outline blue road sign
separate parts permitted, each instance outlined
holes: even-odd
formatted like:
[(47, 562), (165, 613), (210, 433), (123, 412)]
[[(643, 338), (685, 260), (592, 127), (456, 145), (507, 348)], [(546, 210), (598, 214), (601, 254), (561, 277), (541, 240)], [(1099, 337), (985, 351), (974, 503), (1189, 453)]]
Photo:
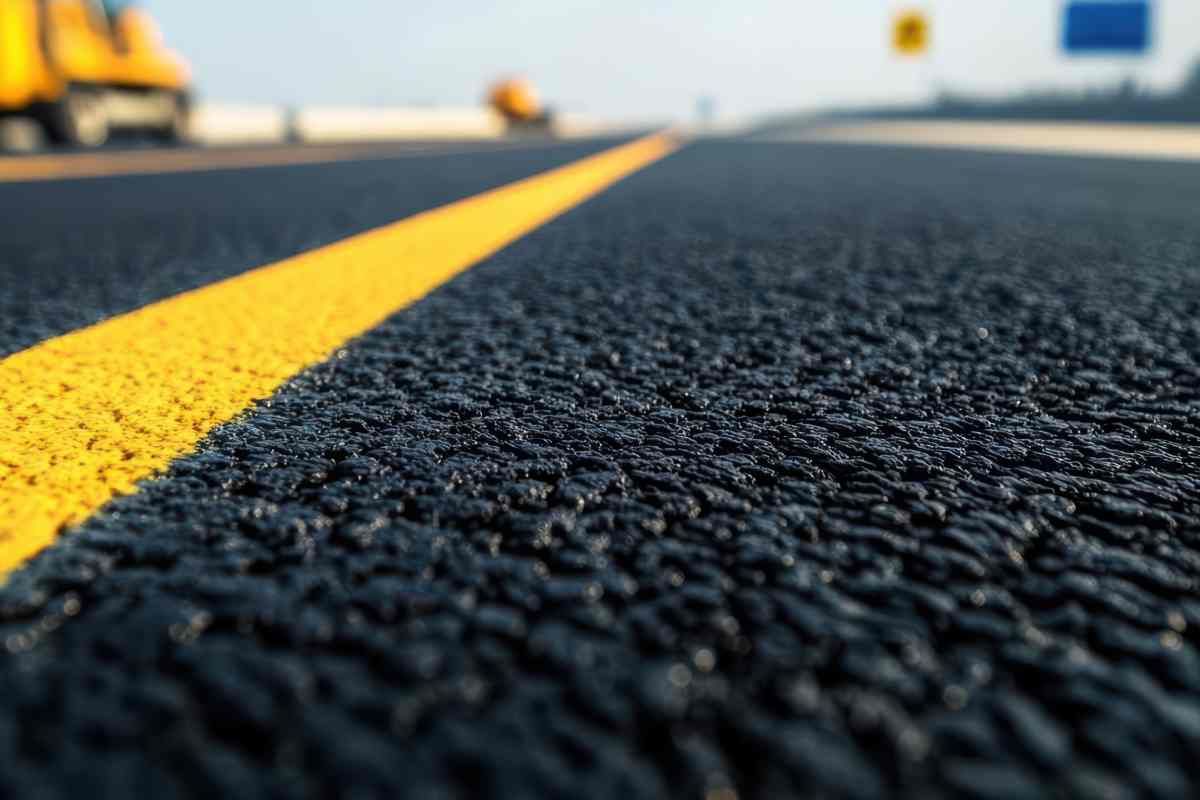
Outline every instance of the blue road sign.
[(1137, 54), (1144, 53), (1149, 47), (1151, 38), (1150, 31), (1151, 10), (1149, 2), (1115, 2), (1092, 1), (1088, 2), (1069, 2), (1066, 8), (1064, 22), (1064, 49), (1069, 53), (1094, 53)]

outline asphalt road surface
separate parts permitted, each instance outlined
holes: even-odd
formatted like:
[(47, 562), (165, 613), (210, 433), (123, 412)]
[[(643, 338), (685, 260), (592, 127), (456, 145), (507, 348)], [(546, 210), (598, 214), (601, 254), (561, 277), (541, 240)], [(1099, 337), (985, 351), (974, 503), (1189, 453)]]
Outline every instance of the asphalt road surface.
[[(1200, 165), (824, 144), (711, 141), (691, 143), (511, 245), (309, 369), (132, 495), (113, 501), (0, 587), (0, 787), (12, 797), (266, 797), (877, 798), (1188, 798), (1200, 789), (1200, 231)], [(0, 185), (0, 352), (9, 353), (135, 307), (605, 149), (611, 141), (249, 170)]]

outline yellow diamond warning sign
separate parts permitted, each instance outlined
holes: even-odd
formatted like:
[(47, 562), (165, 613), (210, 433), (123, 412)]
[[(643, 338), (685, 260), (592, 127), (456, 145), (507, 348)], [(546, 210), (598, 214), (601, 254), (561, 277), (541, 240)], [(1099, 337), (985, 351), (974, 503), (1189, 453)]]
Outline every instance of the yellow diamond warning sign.
[(895, 16), (892, 33), (893, 48), (897, 53), (908, 56), (921, 55), (927, 51), (930, 41), (930, 25), (927, 16), (919, 11), (904, 11)]

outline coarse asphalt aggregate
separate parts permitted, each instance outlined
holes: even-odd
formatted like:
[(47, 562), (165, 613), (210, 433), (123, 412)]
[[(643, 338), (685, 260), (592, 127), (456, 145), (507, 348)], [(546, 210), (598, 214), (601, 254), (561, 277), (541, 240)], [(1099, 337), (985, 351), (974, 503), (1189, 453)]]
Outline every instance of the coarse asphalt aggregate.
[(396, 157), (325, 164), (174, 174), (156, 174), (0, 185), (0, 218), (4, 224), (0, 253), (0, 357), (36, 343), (163, 298), (271, 263), (584, 157), (613, 145), (615, 140), (601, 139), (517, 148), (479, 143), (463, 144), (474, 152), (412, 154), (399, 147)]
[[(115, 501), (0, 587), (0, 788), (15, 797), (505, 797), (1184, 798), (1200, 793), (1200, 393), (1200, 167), (1168, 163), (712, 140), (694, 143), (511, 246), (304, 373), (134, 495)], [(4, 328), (9, 349), (310, 244), (309, 239), (376, 219), (533, 163), (534, 155), (508, 153), (392, 168), (340, 165), (95, 183), (113, 196), (102, 214), (131, 227), (155, 219), (141, 267), (103, 254), (135, 245), (120, 226), (82, 262), (102, 287), (94, 301), (47, 289)], [(138, 181), (211, 192), (235, 179), (254, 202), (285, 207), (239, 222), (239, 202), (174, 222), (167, 206), (139, 207)], [(29, 231), (4, 237), (26, 249), (2, 260), (6, 284), (76, 252)], [(45, 210), (79, 186), (39, 186)]]

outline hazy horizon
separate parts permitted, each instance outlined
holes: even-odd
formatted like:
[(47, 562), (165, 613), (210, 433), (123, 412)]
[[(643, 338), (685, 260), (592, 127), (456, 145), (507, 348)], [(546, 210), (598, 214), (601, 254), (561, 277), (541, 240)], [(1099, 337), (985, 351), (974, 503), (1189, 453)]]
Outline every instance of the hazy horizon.
[[(997, 95), (1035, 88), (1080, 88), (1110, 84), (1128, 77), (1158, 91), (1175, 85), (1200, 55), (1200, 4), (1192, 0), (1159, 0), (1156, 10), (1156, 48), (1147, 58), (1068, 58), (1059, 52), (1060, 0), (1017, 0), (1021, 7), (960, 0), (905, 4), (880, 0), (843, 0), (839, 4), (744, 0), (738, 4), (664, 0), (651, 7), (627, 0), (593, 3), (564, 0), (449, 0), (434, 7), (403, 8), (383, 0), (340, 0), (336, 3), (214, 0), (199, 5), (147, 0), (171, 44), (192, 62), (201, 96), (220, 102), (371, 105), (474, 105), (489, 82), (502, 75), (521, 74), (534, 81), (550, 104), (563, 110), (626, 118), (681, 118), (691, 116), (701, 95), (714, 97), (719, 115), (741, 115), (829, 106), (919, 101), (940, 89)], [(933, 48), (927, 58), (909, 61), (896, 58), (888, 49), (888, 29), (895, 10), (914, 6), (927, 9), (933, 21)]]

